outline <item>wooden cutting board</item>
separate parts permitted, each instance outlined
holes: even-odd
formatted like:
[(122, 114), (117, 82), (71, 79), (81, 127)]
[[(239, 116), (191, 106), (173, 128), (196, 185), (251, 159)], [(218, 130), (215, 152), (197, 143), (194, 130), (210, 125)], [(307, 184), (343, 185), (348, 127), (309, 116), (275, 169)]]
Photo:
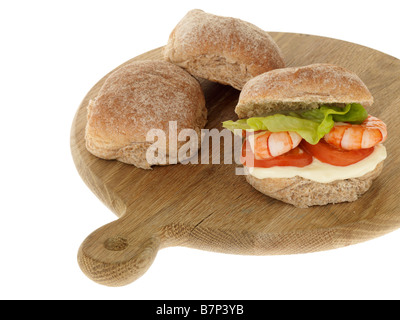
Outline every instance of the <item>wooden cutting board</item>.
[[(116, 161), (105, 161), (92, 155), (85, 149), (84, 132), (86, 121), (86, 107), (90, 98), (95, 97), (106, 77), (100, 80), (89, 92), (83, 100), (73, 121), (71, 133), (71, 150), (78, 171), (88, 187), (120, 218), (94, 231), (86, 238), (79, 249), (78, 260), (81, 269), (89, 278), (104, 285), (117, 286), (126, 285), (144, 274), (155, 258), (158, 250), (171, 246), (184, 246), (213, 251), (236, 254), (265, 255), (306, 253), (348, 246), (380, 236), (400, 227), (400, 149), (396, 146), (400, 132), (400, 61), (393, 57), (360, 45), (328, 38), (300, 34), (280, 33), (271, 33), (284, 55), (288, 66), (298, 66), (322, 62), (337, 64), (356, 72), (369, 88), (376, 101), (370, 109), (370, 113), (384, 120), (388, 126), (389, 137), (385, 143), (388, 153), (383, 171), (369, 191), (356, 202), (299, 209), (268, 197), (253, 189), (245, 180), (244, 176), (235, 175), (236, 164), (203, 164), (173, 165), (144, 170)], [(240, 92), (228, 87), (200, 79), (206, 99), (209, 114), (207, 128), (221, 128), (222, 120), (237, 119), (234, 110)], [(135, 60), (160, 59), (161, 47), (127, 61), (124, 65)]]

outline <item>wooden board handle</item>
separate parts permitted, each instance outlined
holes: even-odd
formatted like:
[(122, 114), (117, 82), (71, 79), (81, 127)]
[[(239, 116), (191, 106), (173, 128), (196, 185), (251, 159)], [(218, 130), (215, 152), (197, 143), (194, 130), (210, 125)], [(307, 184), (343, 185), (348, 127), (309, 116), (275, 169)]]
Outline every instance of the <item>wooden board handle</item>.
[(132, 227), (133, 223), (129, 220), (129, 216), (127, 215), (98, 229), (89, 235), (84, 241), (80, 247), (78, 253), (78, 262), (81, 269), (89, 278), (98, 283), (109, 286), (121, 286), (126, 285), (134, 281), (144, 274), (151, 265), (160, 247), (160, 238), (155, 234), (143, 232), (143, 229)]

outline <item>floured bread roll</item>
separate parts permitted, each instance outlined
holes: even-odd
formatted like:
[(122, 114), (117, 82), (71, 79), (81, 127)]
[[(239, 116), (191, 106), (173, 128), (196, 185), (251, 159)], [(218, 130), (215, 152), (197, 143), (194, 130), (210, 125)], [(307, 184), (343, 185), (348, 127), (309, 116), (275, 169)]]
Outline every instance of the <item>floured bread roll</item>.
[[(177, 163), (178, 151), (185, 141), (169, 143), (169, 134), (170, 122), (176, 122), (176, 128), (177, 134), (183, 129), (191, 129), (195, 131), (198, 138), (190, 148), (196, 148), (200, 147), (201, 129), (205, 126), (207, 119), (207, 112), (204, 95), (198, 81), (183, 69), (169, 62), (168, 61), (136, 61), (121, 68), (110, 74), (94, 99), (89, 102), (85, 136), (87, 150), (96, 156), (105, 159), (114, 159), (146, 169), (150, 169), (152, 165), (161, 165)], [(146, 156), (147, 150), (153, 143), (146, 140), (147, 134), (152, 129), (160, 129), (166, 134), (165, 148), (158, 150), (160, 154), (156, 157)]]
[(268, 33), (252, 24), (235, 18), (216, 16), (197, 9), (189, 11), (183, 19), (179, 22), (170, 35), (169, 40), (163, 52), (164, 59), (185, 68), (192, 75), (231, 86), (240, 90), (248, 80), (258, 75), (271, 70), (286, 67), (280, 49)]

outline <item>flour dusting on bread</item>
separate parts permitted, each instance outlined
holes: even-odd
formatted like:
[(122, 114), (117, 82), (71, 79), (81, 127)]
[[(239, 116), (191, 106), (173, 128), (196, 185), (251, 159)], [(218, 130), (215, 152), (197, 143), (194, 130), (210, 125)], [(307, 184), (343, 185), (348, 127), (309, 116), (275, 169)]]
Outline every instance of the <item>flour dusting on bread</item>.
[(267, 32), (248, 22), (236, 18), (217, 16), (197, 9), (189, 11), (186, 15), (177, 25), (171, 33), (163, 54), (165, 60), (172, 62), (184, 68), (192, 74), (210, 80), (230, 85), (240, 90), (246, 82), (255, 76), (270, 70), (284, 67), (285, 63), (281, 52), (278, 46)]
[(147, 133), (152, 129), (161, 129), (168, 137), (169, 121), (177, 121), (177, 131), (184, 129), (192, 129), (199, 133), (207, 121), (207, 112), (204, 95), (198, 81), (183, 69), (171, 63), (163, 61), (149, 61), (136, 61), (118, 69), (109, 75), (94, 100), (91, 100), (88, 106), (88, 118), (85, 137), (87, 149), (95, 155), (104, 159), (115, 159), (147, 169), (156, 164), (146, 161), (146, 151), (149, 144), (146, 140)]

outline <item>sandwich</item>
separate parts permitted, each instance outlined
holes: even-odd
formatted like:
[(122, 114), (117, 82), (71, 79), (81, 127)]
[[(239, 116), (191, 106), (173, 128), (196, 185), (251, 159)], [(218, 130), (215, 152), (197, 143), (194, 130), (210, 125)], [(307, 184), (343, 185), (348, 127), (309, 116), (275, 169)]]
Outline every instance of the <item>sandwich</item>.
[[(207, 122), (207, 112), (203, 91), (198, 81), (183, 69), (169, 62), (146, 60), (132, 62), (116, 70), (109, 75), (95, 97), (89, 101), (85, 137), (87, 150), (97, 157), (108, 160), (117, 160), (144, 169), (150, 169), (155, 165), (175, 164), (185, 160), (186, 154), (184, 146), (196, 150), (200, 147), (201, 139), (201, 130)], [(185, 129), (193, 130), (199, 138), (191, 139), (188, 143), (168, 138), (173, 136), (170, 131), (180, 132)], [(155, 138), (165, 137), (159, 143), (156, 150), (149, 152), (156, 144), (148, 140), (148, 135), (153, 129), (164, 134)], [(174, 123), (174, 128), (171, 129), (170, 123)]]
[(278, 46), (267, 32), (252, 24), (236, 18), (219, 16), (207, 13), (201, 10), (196, 9), (188, 12), (172, 31), (167, 44), (163, 50), (164, 59), (185, 69), (194, 76), (234, 87), (241, 90), (244, 84), (253, 77), (271, 70), (284, 67), (285, 63), (280, 50)]
[(374, 100), (368, 88), (356, 74), (339, 66), (328, 64), (313, 64), (307, 66), (269, 71), (250, 80), (244, 86), (235, 110), (239, 120), (235, 121), (229, 120), (223, 123), (224, 127), (234, 132), (242, 132), (244, 139), (241, 152), (241, 161), (245, 169), (247, 182), (260, 192), (268, 196), (301, 208), (313, 206), (355, 201), (371, 187), (373, 181), (381, 173), (386, 155), (386, 150), (383, 144), (387, 136), (387, 128), (383, 121), (368, 113), (366, 109), (372, 105)]

